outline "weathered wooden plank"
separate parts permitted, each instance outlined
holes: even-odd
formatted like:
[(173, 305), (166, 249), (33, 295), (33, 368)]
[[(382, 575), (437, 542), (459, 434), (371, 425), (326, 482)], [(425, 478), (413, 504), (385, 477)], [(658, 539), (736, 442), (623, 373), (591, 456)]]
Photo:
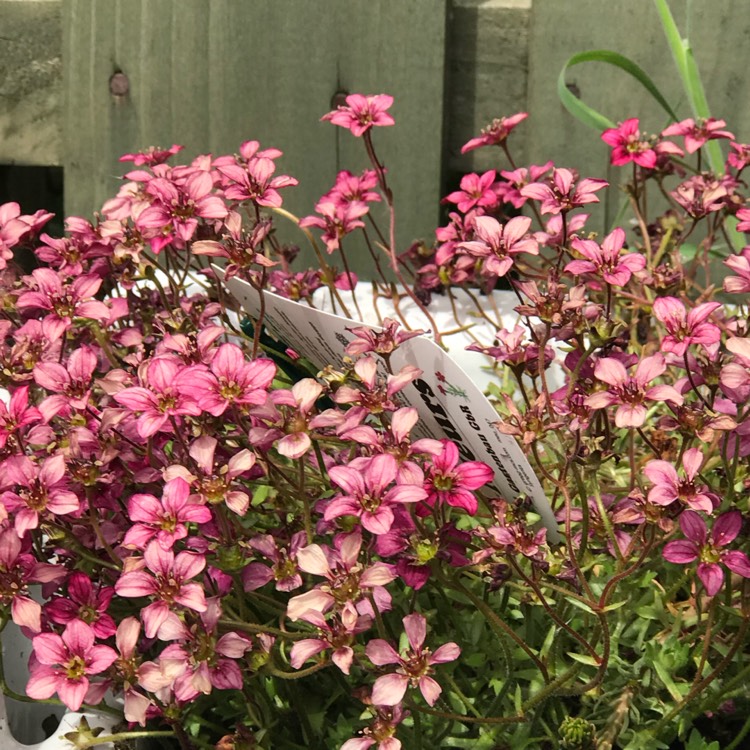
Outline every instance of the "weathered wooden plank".
[(61, 121), (62, 44), (60, 34), (62, 12), (60, 2), (53, 0), (39, 0), (32, 2), (0, 0), (0, 163), (32, 165), (59, 165), (61, 161), (62, 130)]
[[(532, 115), (527, 122), (527, 159), (536, 164), (552, 158), (558, 165), (578, 168), (584, 176), (606, 177), (617, 182), (623, 175), (622, 170), (608, 168), (609, 149), (594, 131), (581, 124), (562, 107), (556, 93), (557, 75), (567, 59), (575, 53), (590, 49), (610, 49), (630, 57), (649, 74), (666, 97), (683, 117), (691, 116), (652, 0), (630, 0), (620, 3), (583, 0), (564, 2), (557, 0), (534, 0), (529, 43), (529, 75), (528, 108)], [(750, 139), (750, 98), (740, 95), (746, 74), (750, 18), (744, 0), (715, 4), (703, 0), (692, 4), (691, 40), (714, 116), (726, 119), (739, 139)], [(667, 116), (640, 85), (624, 73), (603, 63), (576, 66), (569, 74), (568, 81), (575, 84), (586, 102), (615, 121), (638, 116), (646, 132), (659, 132), (667, 123)], [(686, 30), (686, 3), (672, 1), (670, 5), (681, 30)], [(617, 207), (614, 203), (606, 208), (606, 217), (599, 213), (602, 228), (614, 219)]]
[[(337, 168), (364, 167), (362, 144), (341, 129), (319, 121), (338, 90), (393, 94), (397, 98), (393, 110), (398, 126), (375, 134), (391, 173), (400, 213), (399, 241), (403, 246), (413, 235), (429, 237), (438, 217), (441, 167), (446, 0), (253, 0), (96, 0), (64, 0), (66, 167), (67, 208), (74, 213), (91, 214), (117, 187), (112, 177), (123, 170), (116, 160), (121, 153), (155, 145), (185, 144), (186, 159), (199, 153), (235, 151), (242, 141), (252, 138), (285, 151), (278, 168), (299, 178), (301, 186), (285, 195), (289, 209), (298, 214), (310, 213), (317, 198), (331, 186)], [(127, 78), (127, 93), (110, 93), (110, 77), (118, 72)]]

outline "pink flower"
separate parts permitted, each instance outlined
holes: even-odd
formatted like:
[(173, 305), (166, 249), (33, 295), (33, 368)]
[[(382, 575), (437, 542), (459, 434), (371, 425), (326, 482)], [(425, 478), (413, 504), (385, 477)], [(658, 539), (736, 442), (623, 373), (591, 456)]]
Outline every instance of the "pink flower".
[(81, 620), (91, 626), (96, 637), (104, 640), (115, 634), (116, 628), (114, 620), (107, 612), (110, 603), (115, 589), (109, 586), (95, 586), (89, 576), (79, 571), (75, 571), (68, 577), (67, 588), (67, 596), (59, 596), (52, 599), (45, 607), (45, 612), (53, 623), (65, 625), (76, 619)]
[(393, 352), (400, 344), (409, 339), (424, 333), (424, 330), (400, 331), (400, 322), (387, 317), (383, 321), (383, 326), (380, 331), (368, 326), (346, 329), (356, 337), (345, 348), (345, 352), (351, 356), (368, 352), (375, 352), (382, 355), (387, 355)]
[(26, 426), (41, 421), (42, 416), (37, 408), (28, 406), (29, 386), (21, 386), (14, 391), (7, 406), (4, 401), (0, 398), (0, 452), (9, 443), (14, 449), (17, 445), (17, 438)]
[(576, 174), (570, 170), (562, 168), (554, 168), (551, 179), (544, 182), (534, 182), (520, 189), (521, 196), (541, 201), (541, 213), (558, 214), (600, 200), (593, 194), (608, 185), (607, 181), (596, 179), (584, 179), (576, 187), (575, 182), (577, 178)]
[(647, 262), (643, 255), (636, 253), (620, 254), (625, 240), (625, 233), (621, 228), (617, 228), (602, 241), (601, 246), (591, 240), (574, 239), (570, 246), (585, 258), (581, 260), (574, 260), (566, 265), (565, 271), (578, 275), (586, 273), (594, 273), (601, 276), (608, 284), (621, 287), (626, 285), (634, 273), (643, 269)]
[(257, 536), (249, 540), (248, 545), (272, 563), (271, 567), (259, 562), (251, 562), (242, 571), (242, 578), (244, 591), (255, 591), (271, 581), (275, 581), (275, 589), (279, 591), (288, 592), (299, 588), (303, 583), (297, 559), (298, 552), (307, 542), (306, 532), (302, 531), (293, 534), (288, 546), (279, 546), (276, 539), (269, 534)]
[(708, 596), (713, 596), (718, 593), (724, 583), (724, 573), (720, 562), (731, 571), (745, 578), (750, 578), (750, 561), (745, 553), (738, 550), (729, 551), (721, 549), (733, 541), (741, 531), (743, 521), (740, 511), (729, 511), (716, 518), (709, 538), (705, 521), (696, 511), (686, 510), (680, 515), (679, 524), (686, 539), (668, 542), (663, 549), (663, 556), (667, 561), (677, 564), (689, 564), (699, 559), (697, 573), (704, 586)]
[(211, 510), (207, 506), (189, 502), (190, 487), (184, 479), (177, 477), (165, 483), (161, 500), (149, 494), (135, 494), (128, 501), (128, 515), (135, 524), (129, 528), (122, 542), (123, 546), (144, 549), (147, 543), (155, 537), (160, 546), (166, 550), (171, 549), (177, 540), (185, 538), (188, 534), (186, 523), (208, 523), (212, 518)]
[(691, 117), (678, 123), (672, 124), (662, 131), (662, 136), (684, 136), (686, 151), (691, 154), (698, 150), (709, 140), (724, 138), (732, 140), (735, 136), (730, 132), (722, 129), (727, 123), (723, 120), (718, 120), (714, 118), (710, 118), (696, 122)]
[(48, 397), (40, 405), (40, 411), (47, 423), (55, 416), (62, 413), (67, 417), (72, 409), (82, 411), (86, 409), (91, 393), (92, 377), (97, 367), (97, 358), (92, 349), (86, 346), (82, 346), (70, 354), (66, 366), (56, 362), (41, 362), (36, 365), (33, 372), (35, 383), (55, 394)]
[(502, 117), (498, 119), (494, 119), (488, 126), (482, 129), (480, 137), (471, 138), (461, 149), (462, 154), (481, 147), (494, 145), (501, 146), (504, 144), (512, 130), (519, 124), (528, 117), (528, 113), (523, 112), (507, 117)]
[(601, 136), (602, 140), (613, 148), (610, 158), (613, 166), (621, 166), (633, 162), (644, 168), (652, 169), (656, 166), (657, 156), (649, 140), (641, 140), (639, 128), (639, 120), (635, 117), (620, 123), (618, 127), (605, 130)]
[(223, 179), (225, 196), (229, 200), (242, 202), (249, 201), (264, 207), (279, 208), (283, 202), (279, 189), (298, 185), (298, 179), (285, 175), (273, 176), (276, 166), (273, 160), (283, 153), (275, 149), (257, 150), (259, 146), (257, 140), (244, 143), (243, 163), (231, 162), (221, 159), (216, 159), (215, 164)]
[[(33, 633), (39, 633), (41, 629), (41, 606), (29, 596), (28, 584), (56, 582), (64, 578), (67, 571), (62, 567), (40, 562), (29, 552), (30, 542), (24, 543), (12, 527), (0, 531), (0, 603), (4, 607), (11, 606), (11, 618), (15, 624)], [(25, 545), (27, 552), (23, 551)]]
[(678, 356), (684, 355), (690, 344), (700, 344), (704, 346), (709, 346), (719, 341), (721, 337), (720, 329), (714, 324), (707, 322), (707, 318), (715, 311), (721, 307), (721, 302), (708, 302), (699, 304), (686, 313), (685, 304), (675, 297), (660, 297), (653, 302), (653, 312), (656, 318), (664, 324), (667, 330), (667, 334), (662, 341), (662, 351), (666, 353), (673, 353)]
[(141, 569), (130, 569), (122, 573), (115, 585), (115, 592), (121, 597), (153, 597), (158, 600), (146, 606), (140, 613), (148, 639), (156, 637), (160, 628), (169, 617), (173, 607), (177, 605), (202, 613), (206, 608), (205, 595), (201, 584), (187, 582), (203, 571), (206, 561), (203, 555), (185, 551), (175, 554), (170, 550), (165, 550), (154, 539), (146, 548), (140, 567), (146, 567), (153, 575)]
[(248, 361), (241, 348), (234, 343), (225, 343), (218, 348), (209, 366), (195, 365), (187, 368), (175, 378), (175, 384), (180, 393), (188, 397), (199, 405), (200, 409), (214, 416), (220, 416), (232, 405), (245, 406), (262, 404), (267, 398), (266, 390), (275, 377), (276, 367), (272, 360), (264, 358)]
[(489, 208), (496, 206), (499, 201), (498, 193), (493, 188), (497, 174), (493, 169), (481, 175), (471, 173), (463, 176), (460, 182), (460, 190), (452, 192), (444, 198), (444, 202), (456, 203), (460, 212), (465, 213), (476, 207)]
[(402, 744), (394, 735), (399, 724), (409, 714), (400, 706), (375, 706), (370, 709), (375, 712), (375, 717), (371, 724), (362, 730), (363, 737), (350, 739), (341, 746), (340, 750), (367, 750), (377, 743), (377, 750), (401, 750)]
[[(725, 265), (733, 271), (737, 275), (725, 277), (723, 283), (724, 292), (735, 294), (744, 294), (750, 292), (750, 247), (745, 247), (740, 255), (733, 255), (727, 258), (723, 261)], [(750, 210), (747, 217), (750, 218)]]
[(171, 433), (172, 427), (169, 423), (171, 418), (182, 415), (198, 416), (202, 410), (195, 400), (176, 387), (177, 376), (184, 369), (184, 365), (176, 358), (171, 356), (161, 356), (147, 361), (139, 367), (139, 378), (141, 385), (122, 389), (114, 395), (115, 401), (133, 411), (141, 413), (136, 422), (136, 427), (139, 435), (143, 440), (163, 430)]
[(662, 354), (656, 354), (640, 361), (633, 376), (629, 376), (622, 362), (613, 358), (602, 358), (597, 361), (594, 372), (596, 378), (610, 386), (607, 390), (596, 392), (586, 398), (583, 404), (594, 409), (598, 409), (613, 405), (619, 406), (614, 416), (617, 427), (637, 428), (644, 424), (647, 410), (645, 401), (669, 401), (680, 406), (684, 400), (682, 396), (673, 386), (665, 385), (647, 386), (651, 381), (661, 376), (666, 370), (666, 363)]
[(370, 130), (374, 126), (389, 126), (394, 125), (394, 119), (387, 111), (393, 103), (393, 96), (383, 94), (366, 96), (359, 94), (352, 94), (346, 97), (346, 106), (340, 106), (335, 110), (324, 115), (321, 120), (330, 122), (335, 125), (348, 128), (354, 136), (359, 137)]
[(369, 209), (365, 203), (353, 202), (341, 205), (329, 200), (322, 200), (316, 204), (315, 209), (320, 216), (313, 215), (301, 218), (298, 225), (303, 228), (314, 226), (323, 230), (322, 238), (329, 254), (340, 248), (341, 240), (356, 229), (366, 226), (359, 218), (368, 213)]
[(699, 473), (704, 458), (700, 448), (693, 448), (683, 452), (682, 463), (684, 471), (684, 479), (679, 478), (677, 472), (672, 464), (662, 460), (650, 461), (645, 467), (643, 472), (654, 485), (649, 492), (648, 501), (657, 505), (666, 506), (678, 499), (694, 510), (700, 510), (710, 515), (720, 500), (703, 485), (697, 488), (695, 480)]
[(45, 458), (40, 467), (25, 456), (16, 456), (7, 460), (4, 465), (5, 478), (11, 486), (16, 484), (16, 489), (3, 492), (0, 499), (8, 513), (13, 515), (16, 532), (21, 538), (28, 530), (38, 528), (41, 517), (46, 514), (63, 515), (78, 512), (81, 504), (77, 495), (69, 489), (65, 460), (61, 453)]
[(455, 443), (445, 440), (441, 454), (432, 457), (424, 487), (428, 493), (427, 502), (431, 506), (438, 502), (465, 509), (471, 516), (477, 512), (477, 501), (474, 491), (491, 481), (494, 475), (493, 471), (487, 464), (477, 461), (468, 461), (459, 464), (459, 452)]
[(152, 146), (145, 150), (138, 152), (125, 154), (119, 158), (120, 162), (132, 161), (135, 166), (141, 166), (145, 165), (149, 167), (164, 163), (173, 155), (182, 150), (184, 146), (174, 144), (168, 149), (162, 149)]
[(340, 609), (347, 604), (353, 605), (363, 614), (373, 614), (367, 596), (372, 593), (381, 612), (390, 609), (391, 599), (383, 587), (398, 577), (391, 566), (381, 562), (375, 562), (365, 568), (359, 561), (362, 539), (360, 532), (355, 531), (342, 539), (338, 544), (338, 550), (322, 547), (317, 544), (310, 544), (297, 552), (297, 563), (301, 571), (325, 578), (326, 582), (307, 592), (289, 599), (286, 615), (293, 620), (299, 619), (309, 608), (324, 613), (336, 605)]
[(426, 620), (420, 613), (413, 613), (403, 618), (403, 623), (410, 648), (401, 656), (386, 640), (378, 639), (369, 642), (366, 648), (366, 655), (377, 667), (396, 663), (398, 667), (396, 672), (379, 677), (373, 686), (372, 695), (372, 703), (376, 705), (395, 706), (401, 702), (408, 687), (418, 687), (429, 706), (434, 705), (443, 690), (430, 675), (433, 671), (432, 666), (453, 661), (460, 655), (460, 648), (455, 642), (446, 643), (433, 652), (423, 646), (426, 635)]
[(538, 242), (527, 235), (532, 220), (528, 217), (515, 217), (511, 219), (502, 227), (495, 218), (488, 216), (480, 216), (475, 219), (475, 240), (461, 243), (457, 246), (466, 250), (473, 255), (484, 259), (484, 269), (487, 274), (500, 277), (506, 275), (513, 266), (514, 256), (524, 252), (534, 255), (538, 254)]
[(79, 711), (90, 685), (89, 677), (105, 672), (117, 658), (117, 654), (112, 648), (102, 645), (95, 645), (95, 634), (91, 627), (80, 620), (74, 620), (66, 626), (62, 636), (52, 633), (45, 633), (35, 636), (33, 640), (33, 648), (37, 664), (32, 670), (26, 689), (27, 696), (39, 700), (46, 700), (57, 692), (61, 701), (72, 711)]
[(394, 514), (391, 506), (395, 503), (414, 503), (427, 498), (427, 492), (421, 487), (411, 484), (398, 484), (387, 489), (395, 480), (398, 472), (398, 465), (394, 457), (388, 454), (380, 454), (370, 458), (359, 458), (343, 466), (338, 465), (329, 468), (329, 476), (333, 483), (344, 490), (345, 494), (337, 496), (326, 505), (324, 516), (326, 522), (344, 515), (357, 516), (364, 528), (374, 534), (388, 533), (393, 523)]

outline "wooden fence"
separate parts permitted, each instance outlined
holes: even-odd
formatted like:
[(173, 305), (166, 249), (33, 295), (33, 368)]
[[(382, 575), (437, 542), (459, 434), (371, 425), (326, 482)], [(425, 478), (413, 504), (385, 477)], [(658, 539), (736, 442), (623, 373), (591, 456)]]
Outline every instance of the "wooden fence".
[[(477, 152), (461, 157), (460, 146), (493, 117), (528, 109), (532, 115), (513, 137), (519, 160), (540, 163), (550, 158), (590, 176), (617, 178), (607, 165), (607, 147), (563, 110), (555, 91), (557, 75), (569, 55), (586, 49), (609, 48), (627, 55), (646, 68), (679, 111), (689, 114), (651, 0), (429, 0), (0, 0), (0, 164), (57, 165), (64, 168), (65, 209), (69, 213), (91, 215), (118, 188), (119, 154), (152, 145), (185, 144), (187, 155), (234, 151), (241, 141), (252, 137), (286, 152), (279, 169), (300, 178), (300, 187), (287, 193), (289, 209), (309, 214), (318, 196), (330, 187), (338, 168), (358, 169), (365, 165), (360, 144), (343, 130), (318, 121), (339, 92), (392, 93), (397, 127), (379, 131), (376, 138), (391, 172), (399, 213), (399, 240), (402, 245), (414, 237), (429, 237), (438, 219), (440, 195), (465, 172), (502, 166), (497, 153)], [(690, 20), (683, 0), (670, 2), (681, 29), (688, 25), (713, 112), (729, 121), (739, 138), (750, 139), (746, 68), (750, 20), (746, 0), (694, 0)], [(599, 64), (575, 67), (568, 77), (586, 101), (615, 120), (640, 115), (647, 130), (658, 131), (665, 117), (623, 73)]]

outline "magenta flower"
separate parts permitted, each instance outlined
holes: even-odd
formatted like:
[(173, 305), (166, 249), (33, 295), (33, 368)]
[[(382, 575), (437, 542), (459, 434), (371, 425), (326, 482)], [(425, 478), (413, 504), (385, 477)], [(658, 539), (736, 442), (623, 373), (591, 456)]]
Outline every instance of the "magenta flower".
[(609, 185), (606, 181), (597, 179), (585, 179), (574, 185), (577, 178), (575, 173), (570, 170), (562, 168), (554, 168), (551, 179), (544, 182), (537, 182), (527, 185), (520, 190), (521, 196), (541, 201), (541, 213), (559, 214), (590, 203), (599, 202), (599, 198), (594, 193)]
[(480, 216), (475, 219), (475, 240), (461, 243), (457, 246), (466, 250), (473, 255), (484, 259), (484, 269), (488, 274), (500, 277), (506, 275), (512, 268), (515, 256), (523, 252), (533, 255), (537, 255), (539, 251), (537, 241), (527, 235), (532, 220), (528, 217), (515, 217), (511, 219), (503, 226), (495, 219), (489, 216)]
[(726, 125), (726, 121), (710, 118), (696, 122), (691, 117), (678, 123), (672, 124), (662, 131), (662, 136), (684, 136), (685, 150), (691, 154), (698, 150), (709, 140), (724, 138), (733, 140), (735, 136), (731, 132), (722, 129)]
[(661, 353), (640, 360), (633, 376), (629, 376), (624, 365), (619, 360), (612, 358), (599, 358), (594, 370), (595, 377), (610, 387), (606, 390), (596, 392), (586, 398), (583, 404), (595, 410), (613, 405), (619, 406), (614, 416), (617, 427), (629, 427), (636, 428), (644, 425), (647, 409), (645, 401), (669, 401), (680, 406), (684, 401), (683, 397), (673, 386), (665, 385), (647, 386), (651, 381), (661, 376), (666, 370), (666, 361)]
[(275, 377), (276, 367), (272, 360), (263, 358), (249, 361), (238, 345), (226, 342), (218, 348), (209, 366), (195, 365), (187, 368), (176, 377), (175, 384), (180, 393), (198, 404), (201, 410), (215, 416), (220, 416), (232, 405), (245, 406), (262, 404), (267, 398), (266, 390)]
[(321, 120), (349, 129), (355, 137), (360, 137), (374, 126), (390, 126), (395, 124), (394, 119), (387, 111), (393, 103), (393, 96), (383, 94), (366, 96), (359, 94), (352, 94), (346, 97), (346, 105), (340, 106), (335, 110), (324, 115)]
[(426, 635), (426, 620), (420, 613), (413, 613), (403, 618), (403, 623), (410, 648), (401, 656), (386, 640), (378, 639), (369, 642), (366, 648), (366, 656), (377, 666), (398, 664), (397, 671), (380, 677), (374, 683), (372, 693), (372, 703), (376, 705), (395, 706), (401, 702), (408, 687), (418, 687), (429, 706), (434, 705), (443, 690), (430, 675), (435, 664), (441, 664), (456, 660), (460, 654), (460, 647), (454, 642), (446, 643), (433, 652), (423, 646)]
[(43, 633), (34, 637), (33, 648), (37, 663), (33, 668), (25, 691), (29, 697), (39, 700), (45, 700), (58, 693), (61, 701), (72, 711), (79, 711), (90, 685), (89, 677), (103, 672), (108, 669), (117, 658), (117, 652), (108, 646), (95, 644), (95, 634), (91, 627), (80, 620), (74, 620), (66, 626), (62, 636), (52, 633)]
[(650, 461), (644, 468), (644, 473), (654, 485), (649, 492), (648, 501), (657, 505), (666, 506), (678, 499), (693, 510), (700, 510), (710, 515), (718, 504), (720, 500), (704, 485), (697, 487), (695, 481), (702, 465), (704, 456), (699, 448), (693, 448), (684, 452), (682, 459), (684, 474), (684, 479), (680, 479), (677, 472), (671, 463), (661, 460)]
[(635, 117), (620, 123), (618, 127), (605, 130), (600, 137), (603, 141), (612, 147), (611, 164), (615, 166), (622, 166), (628, 163), (633, 162), (644, 168), (652, 169), (656, 166), (657, 155), (649, 141), (641, 139), (639, 128), (639, 120)]
[(494, 119), (489, 125), (481, 130), (481, 135), (471, 139), (461, 148), (461, 153), (464, 154), (472, 150), (485, 146), (490, 146), (494, 145), (501, 146), (505, 143), (512, 130), (519, 124), (528, 117), (528, 113), (522, 112), (508, 117), (502, 117), (498, 119)]
[(699, 304), (687, 313), (683, 302), (673, 297), (660, 297), (653, 302), (653, 312), (655, 317), (665, 325), (667, 333), (662, 342), (662, 351), (666, 353), (673, 353), (678, 356), (684, 355), (690, 344), (700, 344), (704, 346), (709, 346), (719, 341), (721, 337), (720, 329), (714, 324), (707, 322), (707, 318), (715, 311), (722, 307), (720, 302), (707, 302)]
[(57, 395), (51, 395), (40, 404), (40, 411), (47, 422), (60, 413), (67, 417), (72, 409), (85, 411), (91, 394), (92, 376), (97, 367), (97, 358), (92, 349), (86, 346), (82, 346), (71, 353), (65, 366), (55, 362), (41, 362), (36, 365), (33, 372), (35, 383)]
[(463, 176), (460, 182), (460, 190), (452, 192), (444, 198), (444, 202), (457, 203), (458, 210), (465, 213), (476, 207), (485, 208), (491, 208), (497, 205), (499, 201), (498, 194), (494, 188), (496, 173), (493, 169), (481, 175), (471, 173)]
[(411, 484), (398, 484), (387, 489), (397, 479), (398, 465), (396, 459), (389, 454), (380, 454), (370, 458), (359, 458), (343, 466), (337, 465), (329, 469), (330, 479), (347, 494), (337, 496), (327, 504), (324, 515), (326, 522), (344, 515), (357, 516), (364, 528), (374, 534), (383, 534), (389, 531), (394, 520), (394, 514), (391, 506), (395, 503), (414, 503), (427, 498), (427, 492), (421, 487)]
[(171, 549), (177, 540), (185, 538), (188, 533), (186, 523), (208, 523), (212, 518), (211, 508), (190, 501), (190, 486), (183, 478), (177, 477), (165, 483), (161, 501), (151, 494), (135, 494), (128, 501), (128, 513), (130, 520), (136, 522), (128, 530), (122, 542), (123, 546), (130, 547), (142, 550), (150, 540), (155, 537), (160, 546), (166, 550)]
[(160, 627), (169, 617), (173, 607), (177, 605), (199, 612), (204, 612), (207, 606), (203, 589), (199, 583), (187, 583), (204, 570), (206, 561), (203, 555), (185, 551), (175, 554), (170, 550), (165, 550), (154, 539), (146, 548), (140, 567), (145, 567), (153, 574), (131, 567), (121, 575), (115, 585), (115, 592), (121, 597), (153, 597), (158, 600), (146, 606), (140, 613), (148, 639), (156, 637)]
[(255, 144), (249, 150), (245, 150), (245, 163), (217, 161), (215, 163), (223, 179), (225, 196), (228, 200), (244, 202), (249, 201), (261, 206), (275, 208), (281, 207), (283, 200), (278, 190), (297, 185), (299, 180), (286, 175), (273, 176), (276, 166), (273, 160), (283, 153), (275, 149), (255, 150), (259, 145), (257, 141), (250, 141), (242, 145)]
[(163, 149), (153, 146), (141, 151), (122, 155), (119, 159), (120, 162), (132, 161), (135, 166), (147, 166), (151, 167), (165, 162), (173, 155), (184, 149), (184, 146), (174, 144), (168, 149)]
[(739, 535), (743, 522), (740, 511), (729, 511), (716, 518), (709, 538), (705, 521), (696, 511), (686, 510), (680, 515), (679, 524), (686, 539), (673, 541), (666, 544), (663, 550), (663, 557), (669, 562), (686, 565), (698, 560), (697, 573), (704, 586), (708, 596), (714, 596), (722, 587), (724, 580), (722, 564), (731, 571), (745, 578), (750, 578), (750, 561), (745, 553), (738, 550), (722, 550)]
[(432, 457), (424, 487), (428, 494), (427, 503), (433, 505), (437, 502), (465, 509), (471, 516), (477, 512), (478, 503), (474, 492), (494, 478), (494, 472), (487, 464), (477, 461), (459, 462), (459, 452), (455, 443), (445, 440), (441, 454)]
[(41, 517), (46, 514), (63, 515), (78, 512), (81, 504), (77, 495), (69, 489), (65, 460), (61, 453), (45, 458), (40, 467), (25, 456), (13, 456), (4, 463), (4, 478), (11, 486), (16, 485), (16, 491), (9, 490), (0, 494), (0, 500), (9, 514), (13, 514), (16, 531), (21, 538), (28, 530), (38, 528)]
[(625, 233), (621, 228), (617, 228), (602, 241), (601, 246), (592, 240), (572, 239), (571, 246), (585, 259), (572, 261), (566, 265), (565, 271), (578, 275), (586, 273), (593, 273), (602, 277), (605, 282), (613, 286), (621, 287), (626, 285), (634, 273), (643, 269), (647, 263), (644, 256), (638, 253), (621, 253), (625, 239)]
[(341, 746), (340, 750), (367, 750), (377, 744), (377, 750), (401, 750), (403, 744), (394, 736), (398, 726), (408, 714), (401, 706), (378, 706), (370, 708), (375, 712), (375, 717), (369, 726), (362, 730), (363, 736), (349, 739)]
[(115, 634), (116, 626), (113, 618), (106, 613), (114, 593), (114, 588), (107, 586), (94, 586), (91, 579), (84, 573), (75, 570), (68, 579), (67, 586), (67, 596), (59, 596), (52, 599), (45, 607), (45, 611), (50, 620), (57, 624), (66, 625), (74, 620), (78, 619), (90, 625), (96, 637), (104, 640)]

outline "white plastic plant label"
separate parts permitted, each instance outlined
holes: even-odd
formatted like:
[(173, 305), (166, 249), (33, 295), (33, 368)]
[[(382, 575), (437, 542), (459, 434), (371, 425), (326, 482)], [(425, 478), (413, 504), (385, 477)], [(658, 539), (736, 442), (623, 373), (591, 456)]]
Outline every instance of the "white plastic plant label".
[[(419, 367), (423, 372), (422, 376), (402, 391), (405, 403), (416, 408), (421, 418), (414, 429), (418, 437), (435, 437), (444, 436), (457, 443), (462, 460), (478, 460), (486, 463), (494, 469), (493, 489), (510, 502), (523, 493), (530, 497), (548, 532), (548, 540), (555, 543), (560, 539), (554, 514), (538, 479), (513, 437), (500, 432), (495, 425), (500, 420), (496, 410), (472, 380), (444, 350), (425, 335), (405, 340), (394, 353), (391, 360), (394, 371), (407, 364)], [(271, 334), (320, 368), (340, 360), (348, 343), (355, 337), (347, 329), (364, 325), (377, 331), (379, 327), (316, 309), (264, 291), (265, 308), (263, 322)], [(256, 320), (260, 314), (259, 294), (251, 285), (234, 277), (225, 284), (250, 316)]]

